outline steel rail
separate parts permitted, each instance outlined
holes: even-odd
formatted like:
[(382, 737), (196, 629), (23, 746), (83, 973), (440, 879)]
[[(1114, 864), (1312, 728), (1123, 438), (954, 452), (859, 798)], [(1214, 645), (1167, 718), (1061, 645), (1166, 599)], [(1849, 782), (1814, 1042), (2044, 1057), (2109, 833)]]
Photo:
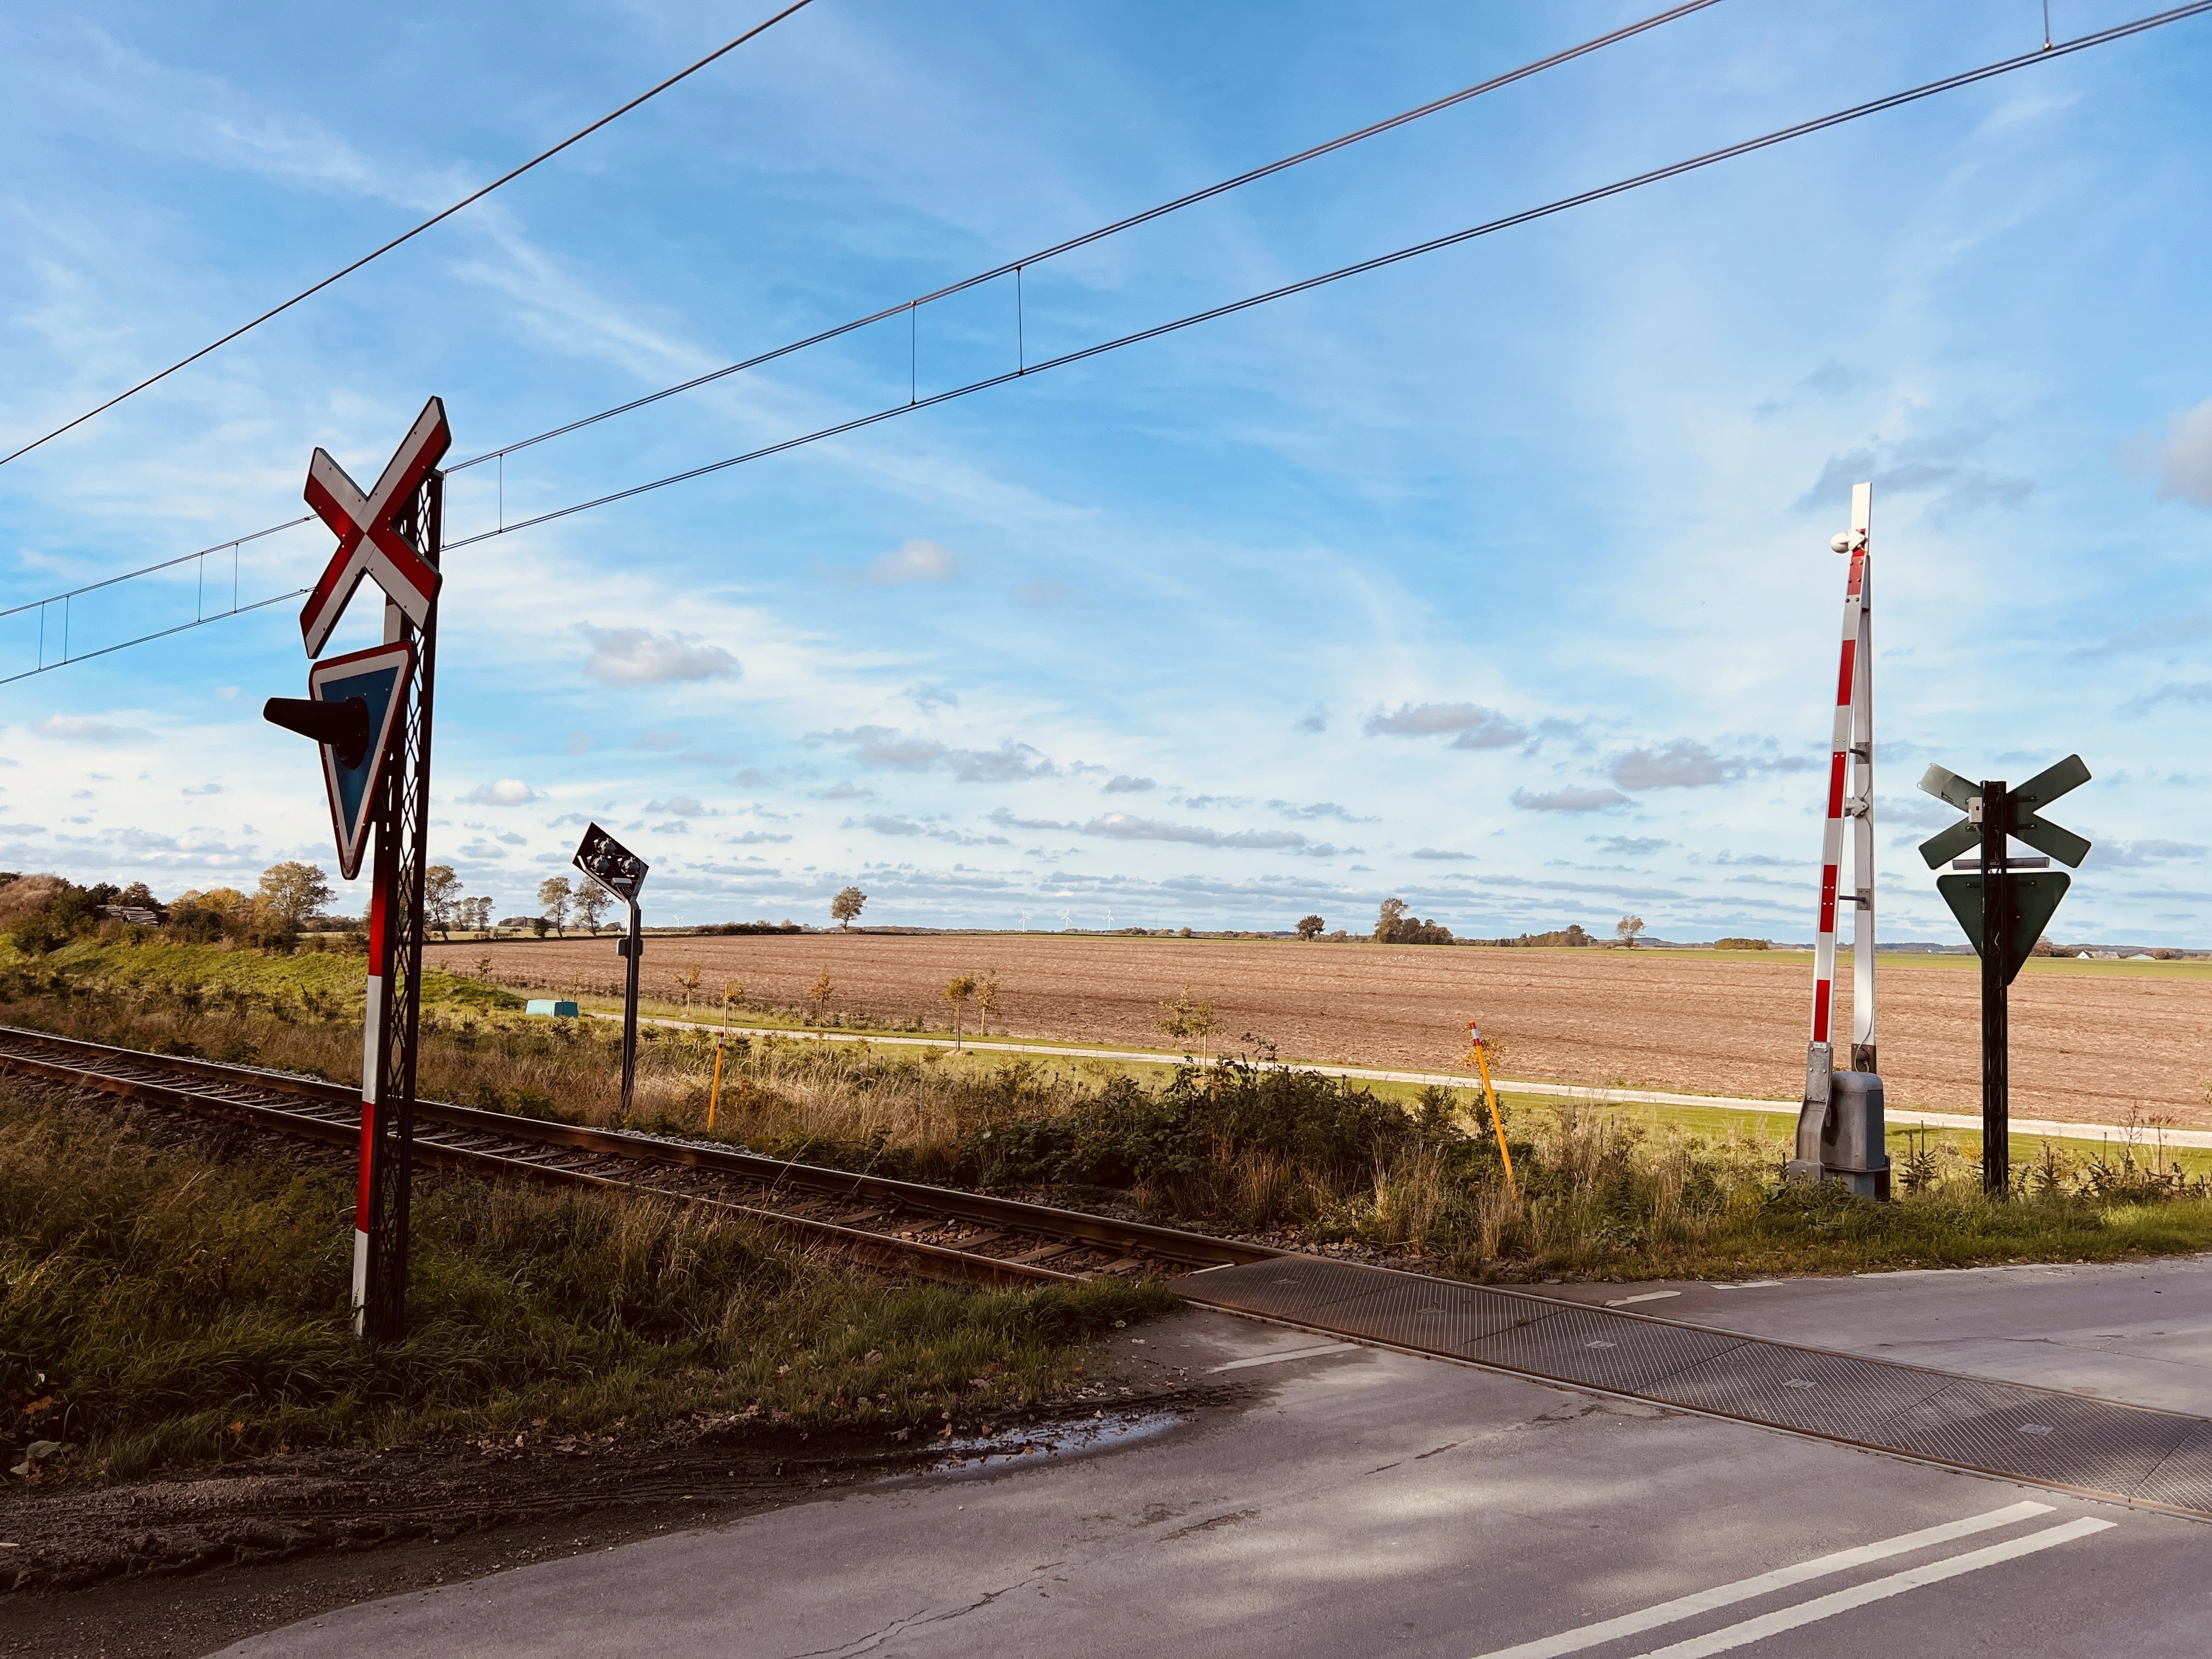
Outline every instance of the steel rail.
[[(804, 1242), (832, 1245), (869, 1264), (969, 1283), (1025, 1285), (1255, 1263), (1290, 1253), (1270, 1247), (980, 1194), (776, 1159), (738, 1150), (655, 1135), (531, 1118), (428, 1099), (416, 1103), (416, 1155), (482, 1173), (644, 1192), (741, 1213)], [(358, 1142), (360, 1105), (356, 1088), (270, 1069), (131, 1049), (15, 1027), (0, 1026), (0, 1070), (253, 1126), (350, 1150)]]

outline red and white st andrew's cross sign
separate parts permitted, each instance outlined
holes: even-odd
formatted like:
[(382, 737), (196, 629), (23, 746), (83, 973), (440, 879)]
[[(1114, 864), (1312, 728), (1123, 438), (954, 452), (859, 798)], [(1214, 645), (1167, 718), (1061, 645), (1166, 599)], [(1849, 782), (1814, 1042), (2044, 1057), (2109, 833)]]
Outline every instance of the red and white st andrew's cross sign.
[(307, 655), (318, 656), (362, 578), (370, 576), (419, 630), (425, 625), (441, 575), (400, 533), (396, 522), (410, 506), (418, 489), (450, 447), (451, 435), (441, 399), (432, 396), (371, 491), (365, 495), (326, 450), (315, 450), (303, 495), (313, 510), (340, 538), (337, 551), (303, 608), (301, 621)]

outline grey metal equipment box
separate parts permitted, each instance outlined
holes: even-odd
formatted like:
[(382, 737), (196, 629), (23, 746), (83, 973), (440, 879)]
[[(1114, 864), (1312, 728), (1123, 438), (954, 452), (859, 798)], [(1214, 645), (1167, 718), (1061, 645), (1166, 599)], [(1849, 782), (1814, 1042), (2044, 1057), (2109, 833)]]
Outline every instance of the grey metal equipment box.
[[(1826, 1107), (1818, 1124), (1820, 1160), (1802, 1158), (1790, 1160), (1787, 1173), (1790, 1180), (1830, 1180), (1842, 1182), (1860, 1195), (1887, 1200), (1890, 1196), (1890, 1167), (1887, 1156), (1882, 1080), (1877, 1073), (1844, 1071), (1829, 1074)], [(1808, 1106), (1800, 1130), (1800, 1152), (1811, 1150), (1804, 1145), (1814, 1106)]]

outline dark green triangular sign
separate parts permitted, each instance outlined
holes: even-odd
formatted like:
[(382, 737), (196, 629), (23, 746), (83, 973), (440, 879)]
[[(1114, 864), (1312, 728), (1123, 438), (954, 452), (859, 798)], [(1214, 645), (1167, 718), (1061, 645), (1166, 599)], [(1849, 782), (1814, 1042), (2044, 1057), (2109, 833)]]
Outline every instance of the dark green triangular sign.
[[(2011, 981), (2039, 939), (2070, 884), (2070, 877), (2063, 872), (2019, 872), (2009, 874), (2014, 914), (2007, 984)], [(1983, 933), (1983, 876), (1954, 874), (1939, 878), (1936, 884), (1978, 955)]]

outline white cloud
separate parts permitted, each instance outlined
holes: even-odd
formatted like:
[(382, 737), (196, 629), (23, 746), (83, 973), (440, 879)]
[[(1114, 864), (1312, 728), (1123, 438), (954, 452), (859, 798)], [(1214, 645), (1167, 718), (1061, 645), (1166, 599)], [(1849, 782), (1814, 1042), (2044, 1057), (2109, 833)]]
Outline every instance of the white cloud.
[(1583, 787), (1540, 793), (1516, 789), (1510, 799), (1513, 805), (1526, 810), (1553, 811), (1595, 811), (1626, 803), (1629, 798), (1617, 790), (1606, 787)]
[(32, 729), (40, 735), (63, 741), (80, 743), (107, 743), (143, 734), (135, 729), (112, 726), (82, 715), (50, 714), (35, 722)]
[(1139, 793), (1151, 791), (1156, 787), (1155, 781), (1149, 777), (1141, 777), (1127, 775), (1118, 775), (1109, 781), (1103, 787), (1105, 793)]
[(961, 574), (958, 558), (941, 544), (926, 539), (910, 538), (897, 549), (878, 556), (853, 579), (866, 586), (891, 586), (952, 580)]
[(540, 792), (520, 779), (501, 779), (481, 784), (461, 799), (467, 803), (477, 805), (509, 805), (532, 803), (544, 798)]
[(2159, 451), (2160, 500), (2184, 500), (2198, 506), (2212, 507), (2212, 398), (2172, 416), (2166, 441)]
[(1528, 732), (1496, 710), (1469, 702), (1403, 704), (1395, 712), (1375, 711), (1365, 721), (1363, 728), (1370, 735), (1434, 735), (1449, 732), (1458, 733), (1450, 747), (1478, 750), (1509, 747), (1527, 738)]
[(1669, 787), (1695, 787), (1716, 783), (1742, 775), (1744, 763), (1720, 757), (1704, 744), (1683, 738), (1658, 749), (1644, 748), (1621, 756), (1611, 769), (1614, 782), (1623, 790), (1638, 791)]
[(608, 686), (647, 684), (734, 677), (742, 671), (737, 659), (720, 647), (697, 642), (696, 636), (677, 633), (659, 634), (637, 628), (600, 629), (589, 624), (577, 624), (577, 630), (592, 647), (584, 670), (592, 678)]

